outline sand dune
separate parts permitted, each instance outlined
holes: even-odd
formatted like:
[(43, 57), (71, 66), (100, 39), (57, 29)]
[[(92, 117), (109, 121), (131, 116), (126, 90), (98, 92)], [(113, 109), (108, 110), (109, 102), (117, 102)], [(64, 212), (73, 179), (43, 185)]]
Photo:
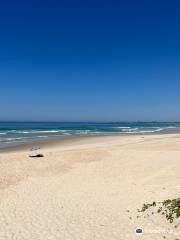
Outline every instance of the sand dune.
[[(40, 151), (44, 154), (45, 158), (29, 159), (29, 150), (24, 149), (0, 153), (0, 239), (11, 240), (93, 240), (112, 240), (137, 239), (159, 240), (164, 238), (172, 240), (180, 238), (180, 226), (174, 227), (178, 224), (178, 220), (171, 224), (162, 216), (155, 214), (147, 216), (145, 214), (141, 216), (137, 211), (145, 202), (161, 201), (168, 198), (180, 197), (180, 135), (169, 135), (135, 136), (82, 138), (78, 140), (72, 140), (64, 144), (44, 145)], [(134, 230), (140, 226), (144, 232), (142, 236), (137, 236)]]

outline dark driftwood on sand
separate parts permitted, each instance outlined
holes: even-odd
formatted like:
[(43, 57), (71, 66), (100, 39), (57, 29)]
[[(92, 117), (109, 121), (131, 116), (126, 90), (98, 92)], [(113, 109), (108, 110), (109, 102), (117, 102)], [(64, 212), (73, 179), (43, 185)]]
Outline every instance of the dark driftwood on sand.
[(44, 157), (44, 155), (42, 154), (32, 154), (28, 156), (32, 158), (38, 157), (36, 158), (40, 157)]

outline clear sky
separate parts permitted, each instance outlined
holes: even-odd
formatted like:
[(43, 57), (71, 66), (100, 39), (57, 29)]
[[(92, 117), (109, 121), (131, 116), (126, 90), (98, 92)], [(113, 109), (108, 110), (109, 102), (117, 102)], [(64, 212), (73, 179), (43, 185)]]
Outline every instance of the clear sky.
[(0, 3), (0, 120), (53, 121), (131, 121), (135, 120), (149, 121), (153, 120), (166, 121), (180, 121), (180, 1), (170, 0), (107, 0), (80, 0), (59, 0), (11, 1), (7, 0)]

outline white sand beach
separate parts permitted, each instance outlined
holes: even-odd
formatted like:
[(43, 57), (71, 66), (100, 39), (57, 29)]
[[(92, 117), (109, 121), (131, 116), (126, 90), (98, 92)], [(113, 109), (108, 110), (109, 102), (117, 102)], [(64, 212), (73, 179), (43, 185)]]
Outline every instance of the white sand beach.
[[(19, 150), (4, 151), (0, 153), (0, 239), (5, 240), (117, 240), (131, 240), (135, 239), (158, 240), (165, 238), (171, 240), (180, 239), (180, 227), (177, 220), (173, 223), (169, 223), (164, 216), (155, 213), (147, 215), (138, 213), (137, 209), (142, 207), (143, 203), (150, 203), (154, 201), (162, 201), (166, 199), (180, 197), (180, 134), (167, 134), (162, 135), (94, 137), (68, 141), (66, 143), (46, 144), (38, 151), (43, 154), (44, 158), (29, 158), (30, 150), (26, 148)], [(135, 230), (138, 226), (144, 230), (141, 236), (136, 235)]]

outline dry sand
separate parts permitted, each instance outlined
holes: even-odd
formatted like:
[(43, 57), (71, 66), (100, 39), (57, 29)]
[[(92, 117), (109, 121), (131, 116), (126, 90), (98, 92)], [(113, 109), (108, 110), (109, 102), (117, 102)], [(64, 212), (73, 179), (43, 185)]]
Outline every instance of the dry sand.
[[(85, 138), (68, 141), (64, 144), (44, 145), (39, 152), (44, 154), (45, 158), (29, 158), (30, 151), (26, 148), (19, 150), (0, 152), (0, 240), (116, 240), (128, 240), (139, 239), (158, 240), (166, 238), (171, 240), (180, 239), (180, 226), (174, 227), (179, 221), (171, 224), (162, 216), (155, 214), (148, 217), (144, 214), (139, 219), (137, 209), (142, 207), (143, 203), (163, 200), (169, 198), (180, 197), (180, 135), (172, 135), (134, 136)], [(136, 227), (142, 227), (144, 233), (141, 237), (135, 234)]]

